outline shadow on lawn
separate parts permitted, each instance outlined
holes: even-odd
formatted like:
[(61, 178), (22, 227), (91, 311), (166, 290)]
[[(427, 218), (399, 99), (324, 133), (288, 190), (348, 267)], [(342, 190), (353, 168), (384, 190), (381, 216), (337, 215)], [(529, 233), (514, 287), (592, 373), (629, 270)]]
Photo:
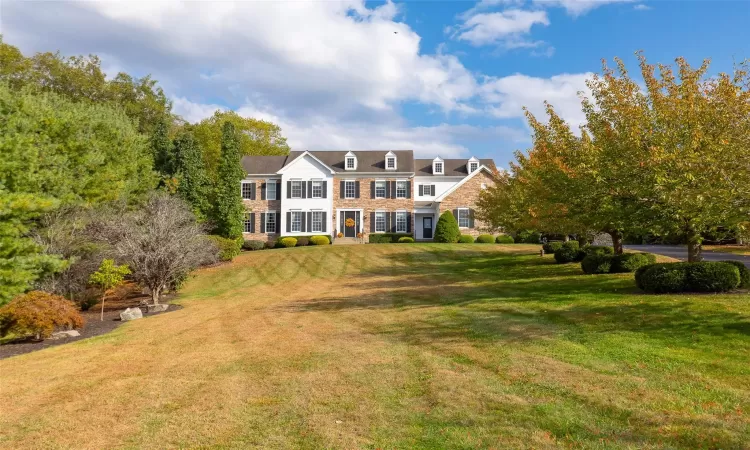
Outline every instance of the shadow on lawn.
[[(402, 333), (404, 338), (417, 343), (432, 339), (523, 340), (566, 331), (573, 327), (585, 327), (594, 332), (635, 331), (670, 339), (691, 339), (696, 334), (723, 335), (735, 333), (750, 335), (750, 321), (747, 316), (714, 308), (701, 308), (700, 300), (675, 302), (673, 295), (668, 298), (642, 294), (636, 289), (630, 276), (583, 276), (578, 264), (557, 265), (550, 259), (537, 256), (441, 249), (427, 249), (423, 251), (387, 255), (390, 264), (357, 275), (340, 283), (342, 296), (335, 295), (285, 306), (286, 311), (338, 311), (362, 309), (407, 309), (463, 306), (409, 321)], [(379, 330), (387, 334), (397, 333), (396, 328)]]

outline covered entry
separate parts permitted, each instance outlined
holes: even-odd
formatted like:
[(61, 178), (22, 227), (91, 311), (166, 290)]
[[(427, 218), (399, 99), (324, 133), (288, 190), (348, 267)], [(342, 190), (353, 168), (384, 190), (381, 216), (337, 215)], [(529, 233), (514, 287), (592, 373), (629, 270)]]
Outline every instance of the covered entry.
[(432, 240), (434, 237), (434, 232), (437, 219), (437, 215), (434, 207), (435, 203), (431, 202), (428, 202), (421, 205), (414, 205), (418, 207), (414, 211), (414, 236), (416, 240)]
[(362, 209), (337, 209), (337, 233), (341, 232), (346, 238), (354, 238), (357, 234), (362, 232), (363, 227), (362, 220)]

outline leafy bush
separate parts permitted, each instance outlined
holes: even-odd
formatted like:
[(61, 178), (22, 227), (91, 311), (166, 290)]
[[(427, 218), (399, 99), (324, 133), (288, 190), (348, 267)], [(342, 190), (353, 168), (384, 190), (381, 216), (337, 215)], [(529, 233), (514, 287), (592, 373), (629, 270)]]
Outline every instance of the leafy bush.
[(413, 238), (407, 236), (399, 238), (398, 243), (413, 243), (415, 242)]
[(219, 251), (219, 256), (220, 260), (225, 261), (229, 261), (233, 260), (236, 256), (240, 254), (241, 248), (237, 243), (237, 241), (219, 236), (215, 235), (211, 235), (206, 237), (215, 244)]
[(611, 272), (612, 263), (614, 258), (610, 255), (596, 254), (589, 254), (582, 260), (581, 265), (582, 270), (587, 274), (603, 274)]
[(584, 249), (588, 255), (592, 254), (607, 255), (614, 255), (614, 248), (607, 246), (602, 246), (588, 245)]
[(41, 291), (32, 291), (16, 297), (0, 309), (0, 335), (5, 336), (11, 333), (23, 337), (34, 336), (38, 339), (49, 337), (56, 328), (81, 328), (85, 322), (73, 303), (60, 296)]
[(285, 248), (289, 248), (294, 247), (297, 245), (297, 239), (293, 237), (284, 237), (279, 239), (278, 243), (281, 247)]
[(330, 240), (327, 236), (319, 235), (318, 236), (314, 236), (310, 237), (310, 245), (326, 245), (330, 244)]
[(725, 260), (724, 263), (730, 264), (738, 268), (740, 275), (740, 283), (739, 287), (744, 289), (746, 288), (750, 288), (750, 268), (746, 267), (742, 262), (734, 260)]
[(242, 247), (246, 250), (251, 251), (263, 250), (266, 246), (266, 242), (265, 241), (257, 240), (245, 240)]
[(626, 253), (618, 255), (614, 255), (612, 262), (611, 273), (629, 273), (636, 272), (639, 268), (656, 263), (656, 256), (648, 253)]
[(499, 244), (512, 244), (515, 242), (512, 236), (508, 235), (500, 235), (496, 237), (495, 242)]
[(721, 262), (697, 262), (695, 263), (665, 263), (643, 266), (636, 271), (636, 285), (644, 291), (654, 293), (703, 292), (724, 292), (737, 288), (740, 284), (740, 273), (738, 268), (734, 265)]
[(521, 230), (517, 232), (517, 233), (514, 239), (516, 243), (539, 244), (540, 242), (540, 233), (534, 230)]
[(308, 246), (310, 242), (309, 237), (303, 236), (301, 236), (297, 238), (297, 241), (296, 246)]
[(494, 236), (487, 234), (481, 234), (483, 235), (479, 235), (476, 239), (476, 243), (485, 243), (490, 244), (495, 242), (495, 240)]
[(413, 238), (412, 234), (404, 233), (379, 233), (375, 234), (370, 234), (368, 238), (368, 243), (398, 243), (402, 237), (406, 237)]
[(561, 264), (575, 262), (581, 262), (586, 256), (586, 251), (579, 249), (579, 245), (577, 241), (569, 241), (564, 243), (559, 249), (554, 252), (554, 257), (557, 263)]
[(560, 241), (550, 241), (544, 244), (543, 245), (543, 249), (545, 254), (553, 254), (563, 246), (564, 242)]
[(459, 241), (460, 231), (457, 222), (451, 211), (444, 211), (439, 218), (436, 225), (434, 239), (435, 242), (446, 243), (455, 243)]
[(472, 235), (460, 235), (458, 242), (459, 243), (474, 243), (475, 241)]

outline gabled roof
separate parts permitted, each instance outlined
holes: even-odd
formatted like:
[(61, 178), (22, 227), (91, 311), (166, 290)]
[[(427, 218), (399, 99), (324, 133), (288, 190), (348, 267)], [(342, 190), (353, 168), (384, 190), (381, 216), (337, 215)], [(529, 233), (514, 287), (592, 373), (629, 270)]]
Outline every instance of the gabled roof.
[[(335, 171), (324, 162), (322, 161), (309, 151), (303, 152), (293, 152), (296, 153), (300, 153), (296, 157), (290, 160), (288, 159), (285, 165), (277, 173), (282, 173), (297, 162), (301, 160), (306, 156), (310, 156), (312, 158), (326, 169), (331, 173)], [(292, 155), (290, 152), (290, 158)]]
[[(444, 171), (443, 176), (465, 176), (469, 174), (467, 168), (467, 159), (444, 159), (443, 162), (444, 166), (443, 169)], [(433, 175), (432, 168), (434, 159), (414, 159), (415, 171), (415, 175), (418, 176)], [(496, 171), (495, 165), (493, 159), (479, 159), (480, 165), (486, 166), (491, 172)]]
[[(313, 151), (309, 152), (337, 173), (366, 173), (393, 172), (393, 170), (386, 171), (385, 166), (385, 157), (388, 151), (380, 150), (368, 150), (364, 151)], [(413, 151), (409, 150), (392, 150), (391, 153), (395, 154), (398, 160), (398, 167), (396, 172), (401, 172), (410, 173), (414, 172), (414, 166)], [(345, 156), (349, 153), (353, 153), (357, 158), (357, 166), (356, 170), (345, 170)], [(294, 151), (290, 153), (290, 158), (295, 158), (297, 154), (303, 153)]]
[(480, 167), (469, 175), (464, 178), (449, 189), (439, 196), (435, 198), (434, 202), (441, 202), (448, 196), (457, 190), (461, 186), (467, 182), (475, 176), (481, 172), (484, 171), (494, 178), (496, 177), (495, 172), (484, 165), (480, 165)]

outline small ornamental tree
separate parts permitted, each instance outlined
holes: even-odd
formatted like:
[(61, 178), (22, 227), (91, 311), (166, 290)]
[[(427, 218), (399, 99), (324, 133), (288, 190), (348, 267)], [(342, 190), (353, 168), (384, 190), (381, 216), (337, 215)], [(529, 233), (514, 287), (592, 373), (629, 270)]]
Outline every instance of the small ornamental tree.
[(60, 296), (41, 291), (33, 291), (16, 297), (12, 301), (0, 309), (0, 336), (5, 336), (10, 333), (23, 337), (28, 336), (33, 336), (37, 339), (42, 339), (50, 336), (56, 327), (79, 328), (83, 326), (84, 321), (73, 303)]
[(221, 154), (215, 188), (215, 195), (214, 222), (216, 226), (216, 234), (229, 239), (235, 239), (242, 236), (244, 215), (245, 211), (242, 201), (240, 186), (241, 180), (245, 177), (245, 173), (240, 163), (241, 158), (238, 139), (234, 125), (230, 122), (226, 122), (223, 127)]
[(117, 287), (123, 284), (125, 276), (131, 273), (127, 265), (115, 265), (113, 259), (105, 259), (98, 270), (91, 275), (89, 280), (90, 284), (103, 288), (101, 314), (100, 320), (103, 321), (104, 307), (105, 297), (108, 292)]
[(440, 216), (436, 226), (434, 240), (435, 242), (450, 243), (457, 243), (460, 236), (459, 226), (451, 211), (446, 211)]

